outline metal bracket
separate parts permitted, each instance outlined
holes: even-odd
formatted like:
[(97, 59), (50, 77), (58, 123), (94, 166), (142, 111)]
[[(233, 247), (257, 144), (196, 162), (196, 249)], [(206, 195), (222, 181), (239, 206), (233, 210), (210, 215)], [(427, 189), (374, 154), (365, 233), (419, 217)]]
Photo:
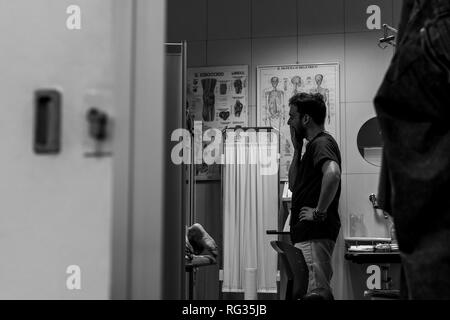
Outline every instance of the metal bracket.
[[(386, 49), (389, 45), (391, 45), (396, 48), (396, 35), (398, 33), (397, 29), (396, 29), (392, 27), (387, 24), (383, 24), (383, 38), (380, 38), (378, 42), (378, 46), (382, 49)], [(394, 34), (389, 35), (389, 31), (396, 34)]]

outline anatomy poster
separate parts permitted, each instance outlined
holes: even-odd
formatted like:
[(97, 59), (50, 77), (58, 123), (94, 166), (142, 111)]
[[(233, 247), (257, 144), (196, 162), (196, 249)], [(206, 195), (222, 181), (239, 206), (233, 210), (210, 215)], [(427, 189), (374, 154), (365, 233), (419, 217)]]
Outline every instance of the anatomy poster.
[[(190, 118), (194, 121), (202, 121), (203, 125), (203, 132), (213, 127), (221, 130), (228, 128), (233, 128), (239, 126), (244, 127), (248, 127), (248, 66), (227, 66), (211, 67), (189, 68), (188, 73), (187, 94)], [(220, 165), (196, 165), (196, 176), (198, 180), (215, 180), (220, 179)]]
[(257, 126), (272, 127), (278, 129), (280, 133), (280, 180), (287, 181), (289, 168), (293, 156), (294, 150), (291, 140), (289, 127), (287, 123), (289, 116), (289, 99), (294, 95), (301, 92), (312, 93), (320, 93), (324, 98), (327, 109), (325, 124), (325, 130), (329, 132), (339, 143), (339, 63), (331, 63), (329, 64), (312, 64), (290, 65), (266, 66), (258, 66), (257, 71)]
[(215, 128), (222, 130), (227, 127), (231, 128), (237, 126), (248, 127), (248, 66), (223, 66), (219, 67), (188, 68), (188, 83), (187, 88), (190, 113), (195, 121), (203, 121), (204, 129)]

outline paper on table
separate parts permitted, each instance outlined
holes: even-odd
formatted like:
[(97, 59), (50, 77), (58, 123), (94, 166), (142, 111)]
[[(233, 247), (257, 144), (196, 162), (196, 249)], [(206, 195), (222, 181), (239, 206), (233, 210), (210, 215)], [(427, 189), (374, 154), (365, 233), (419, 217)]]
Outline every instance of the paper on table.
[(366, 252), (370, 252), (374, 251), (374, 246), (372, 245), (354, 245), (356, 246), (351, 246), (349, 247), (349, 251)]

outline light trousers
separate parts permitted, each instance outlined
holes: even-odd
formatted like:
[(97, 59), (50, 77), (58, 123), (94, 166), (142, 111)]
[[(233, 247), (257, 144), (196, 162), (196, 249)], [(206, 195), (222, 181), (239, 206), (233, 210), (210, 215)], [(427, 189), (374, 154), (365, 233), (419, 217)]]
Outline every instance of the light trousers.
[(304, 256), (309, 272), (308, 294), (315, 289), (321, 288), (332, 292), (330, 285), (330, 283), (333, 273), (331, 262), (333, 252), (335, 245), (334, 241), (327, 239), (317, 239), (298, 243), (294, 245), (301, 250)]

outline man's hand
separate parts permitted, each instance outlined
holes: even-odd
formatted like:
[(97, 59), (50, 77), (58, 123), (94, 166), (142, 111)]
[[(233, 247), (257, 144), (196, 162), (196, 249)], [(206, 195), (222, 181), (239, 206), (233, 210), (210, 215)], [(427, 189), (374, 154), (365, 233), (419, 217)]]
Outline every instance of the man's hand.
[(294, 154), (288, 173), (289, 189), (293, 192), (299, 167), (299, 163), (303, 146), (303, 139), (299, 142), (296, 137), (295, 130), (291, 127), (290, 126), (291, 140), (294, 146)]
[(314, 221), (313, 212), (314, 212), (314, 208), (306, 207), (302, 207), (300, 211), (300, 220), (298, 221)]
[(292, 142), (295, 150), (299, 152), (301, 152), (303, 147), (303, 138), (297, 137), (295, 131), (292, 127), (290, 127), (291, 139)]

